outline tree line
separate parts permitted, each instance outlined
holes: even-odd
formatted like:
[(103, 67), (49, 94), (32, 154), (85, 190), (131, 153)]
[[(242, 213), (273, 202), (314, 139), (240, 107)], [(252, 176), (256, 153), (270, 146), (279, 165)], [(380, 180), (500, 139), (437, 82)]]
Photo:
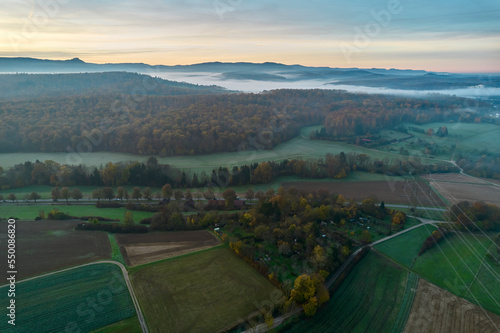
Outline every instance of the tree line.
[(4, 190), (12, 188), (34, 185), (45, 185), (62, 187), (75, 186), (108, 186), (112, 187), (128, 185), (136, 186), (159, 187), (167, 183), (176, 188), (217, 187), (222, 187), (268, 183), (281, 176), (295, 175), (305, 178), (335, 178), (339, 179), (347, 177), (351, 171), (363, 171), (394, 175), (415, 174), (433, 172), (452, 172), (456, 169), (449, 163), (440, 162), (430, 165), (425, 165), (421, 163), (419, 158), (404, 158), (393, 161), (385, 160), (373, 160), (367, 154), (349, 153), (341, 153), (336, 155), (327, 154), (322, 158), (312, 160), (292, 159), (254, 163), (239, 166), (214, 168), (211, 172), (190, 173), (166, 164), (160, 164), (155, 157), (151, 157), (145, 162), (122, 162), (114, 163), (110, 162), (100, 167), (90, 167), (82, 165), (74, 165), (60, 164), (51, 160), (20, 163), (6, 170), (0, 167), (0, 189)]

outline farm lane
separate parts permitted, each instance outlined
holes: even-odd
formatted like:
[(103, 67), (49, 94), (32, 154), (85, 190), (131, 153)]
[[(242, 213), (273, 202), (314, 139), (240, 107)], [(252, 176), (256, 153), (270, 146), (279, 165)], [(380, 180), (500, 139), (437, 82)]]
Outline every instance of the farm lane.
[[(21, 283), (39, 278), (48, 276), (67, 271), (87, 266), (99, 264), (114, 264), (118, 266), (121, 270), (132, 300), (134, 304), (140, 325), (143, 333), (147, 333), (149, 332), (143, 315), (131, 283), (127, 270), (125, 266), (119, 262), (110, 260), (103, 260), (94, 262), (63, 269), (48, 273), (17, 281), (17, 283)], [(5, 285), (1, 285), (0, 287), (7, 286)]]

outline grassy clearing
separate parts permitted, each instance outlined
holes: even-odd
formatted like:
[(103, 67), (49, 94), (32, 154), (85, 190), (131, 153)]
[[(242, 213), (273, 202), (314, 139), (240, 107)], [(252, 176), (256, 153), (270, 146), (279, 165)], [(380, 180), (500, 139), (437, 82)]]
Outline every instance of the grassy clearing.
[[(400, 314), (400, 310), (406, 289), (408, 272), (397, 266), (380, 256), (372, 252), (367, 255), (361, 262), (357, 264), (339, 288), (331, 297), (330, 301), (312, 318), (303, 320), (287, 331), (292, 333), (317, 332), (327, 333), (332, 332), (390, 332), (396, 323), (397, 318), (407, 313)], [(407, 306), (405, 311), (410, 311)]]
[(103, 328), (92, 331), (92, 333), (118, 333), (116, 332), (123, 333), (142, 333), (141, 327), (137, 316), (127, 319), (121, 321), (110, 325)]
[(430, 225), (425, 225), (396, 237), (376, 245), (375, 244), (375, 249), (385, 254), (404, 266), (410, 268), (411, 268), (425, 240), (436, 228)]
[[(16, 286), (16, 326), (7, 325), (7, 320), (0, 321), (0, 332), (46, 332), (77, 331), (88, 332), (118, 322), (135, 315), (135, 309), (121, 272), (117, 266), (110, 264), (98, 264), (79, 268), (24, 282), (18, 282)], [(2, 287), (0, 291), (3, 295), (7, 293), (7, 287)]]
[(108, 233), (107, 236), (108, 236), (111, 247), (111, 256), (112, 260), (117, 261), (121, 263), (126, 266), (125, 260), (124, 259), (122, 255), (118, 245), (114, 234)]
[(457, 233), (448, 237), (437, 246), (428, 251), (418, 258), (413, 268), (416, 272), (433, 283), (453, 293), (485, 308), (500, 315), (500, 287), (498, 283), (500, 276), (500, 266), (495, 266), (485, 259), (486, 250), (492, 245), (492, 235)]
[(228, 248), (216, 248), (180, 257), (171, 259), (158, 263), (147, 265), (132, 271), (132, 282), (147, 321), (151, 332), (215, 332), (237, 323), (240, 318), (244, 318), (256, 310), (258, 305), (265, 300), (269, 300), (275, 288), (263, 277), (243, 261), (236, 257)]
[[(279, 145), (270, 150), (246, 151), (190, 156), (158, 157), (159, 163), (166, 164), (188, 171), (197, 172), (208, 172), (219, 166), (228, 166), (241, 165), (267, 161), (276, 161), (294, 158), (303, 158), (303, 159), (324, 157), (326, 153), (338, 154), (341, 152), (350, 153), (348, 152), (365, 153), (375, 159), (381, 160), (385, 158), (394, 159), (394, 154), (375, 151), (365, 148), (338, 142), (313, 140), (299, 135), (295, 138)], [(68, 154), (64, 153), (10, 153), (2, 155), (0, 166), (7, 168), (19, 163), (27, 161), (35, 162), (37, 159), (41, 161), (50, 160), (63, 164), (72, 163), (66, 159)], [(149, 156), (145, 156), (129, 154), (108, 152), (93, 152), (84, 158), (81, 163), (87, 166), (104, 166), (107, 162), (134, 161), (140, 161), (145, 162)], [(317, 126), (303, 128), (301, 133), (307, 133), (317, 128)]]
[[(15, 217), (24, 220), (32, 220), (39, 215), (39, 211), (43, 210), (46, 216), (52, 209), (57, 209), (70, 215), (79, 217), (82, 216), (100, 216), (112, 219), (117, 219), (122, 220), (126, 211), (128, 211), (124, 208), (97, 208), (93, 205), (16, 205), (4, 205), (0, 205), (0, 217)], [(153, 216), (154, 214), (150, 212), (132, 211), (133, 217), (136, 223), (144, 218)]]
[[(422, 125), (409, 125), (411, 126), (418, 127), (426, 130), (431, 127), (435, 131), (442, 126), (447, 126), (449, 135), (443, 138), (439, 138), (435, 136), (431, 137), (424, 134), (411, 132), (418, 138), (428, 141), (430, 140), (443, 147), (447, 146), (450, 147), (456, 143), (458, 150), (466, 152), (474, 152), (480, 150), (495, 153), (500, 150), (500, 141), (493, 139), (500, 136), (500, 127), (496, 125), (492, 124), (460, 123), (435, 122)], [(451, 156), (448, 151), (449, 159)]]

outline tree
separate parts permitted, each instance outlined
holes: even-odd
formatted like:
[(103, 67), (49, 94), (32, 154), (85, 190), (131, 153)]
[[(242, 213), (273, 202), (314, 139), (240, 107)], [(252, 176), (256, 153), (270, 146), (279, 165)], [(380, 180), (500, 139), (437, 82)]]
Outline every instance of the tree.
[(33, 191), (33, 192), (30, 193), (28, 197), (29, 200), (34, 200), (35, 203), (36, 201), (36, 200), (41, 198), (41, 197), (38, 193)]
[(271, 181), (272, 177), (272, 168), (268, 162), (261, 162), (255, 169), (253, 173), (253, 182), (258, 184), (267, 183)]
[(178, 189), (174, 191), (173, 195), (176, 201), (180, 201), (183, 197), (183, 194), (181, 190)]
[(172, 197), (173, 193), (172, 186), (169, 184), (165, 184), (161, 189), (163, 197), (164, 198), (170, 199)]
[(406, 221), (406, 214), (400, 211), (398, 211), (393, 215), (392, 220), (392, 224), (397, 225), (401, 225), (405, 223)]
[(260, 202), (264, 202), (264, 201), (266, 197), (266, 196), (263, 191), (257, 191), (255, 194), (255, 199), (256, 197), (259, 201)]
[(14, 193), (10, 193), (7, 198), (7, 199), (12, 201), (13, 202), (17, 199), (16, 195)]
[(83, 198), (83, 195), (80, 189), (76, 188), (72, 190), (71, 195), (72, 198), (78, 201), (78, 200)]
[(92, 197), (93, 199), (97, 199), (99, 202), (103, 197), (103, 189), (100, 188), (95, 190), (92, 193)]
[(65, 199), (66, 201), (67, 203), (70, 196), (70, 191), (68, 187), (63, 187), (61, 190), (61, 197)]
[(150, 188), (149, 187), (145, 187), (147, 188), (144, 188), (143, 193), (142, 195), (145, 200), (150, 201), (152, 197), (152, 193)]
[(376, 209), (375, 202), (376, 201), (371, 198), (369, 198), (362, 201), (361, 208), (365, 214), (374, 215), (374, 213)]
[(303, 304), (304, 314), (307, 316), (313, 316), (316, 312), (318, 304), (317, 298), (315, 297), (311, 297), (307, 303)]
[(247, 190), (245, 196), (246, 194), (246, 199), (250, 201), (255, 197), (255, 195), (254, 190), (250, 188), (250, 189)]
[(109, 201), (115, 197), (113, 189), (110, 187), (106, 187), (102, 189), (103, 194), (103, 198), (108, 200)]
[(308, 274), (303, 274), (296, 278), (294, 283), (294, 287), (290, 293), (292, 299), (299, 304), (303, 304), (309, 301), (309, 299), (313, 297), (316, 291), (314, 282)]
[(124, 199), (128, 201), (130, 196), (129, 195), (128, 191), (125, 189), (124, 190)]
[(0, 202), (4, 200), (3, 194), (2, 196), (0, 193)]
[(57, 186), (53, 188), (51, 192), (51, 198), (54, 200), (56, 200), (60, 198), (60, 191), (59, 186), (58, 188)]
[(236, 192), (232, 189), (226, 189), (223, 193), (223, 198), (225, 199), (225, 203), (226, 207), (231, 208), (235, 207), (234, 206), (234, 201), (235, 201), (237, 197)]
[(193, 197), (190, 191), (191, 190), (186, 190), (185, 195), (184, 193), (184, 198), (187, 200), (192, 200)]
[(203, 193), (203, 197), (207, 200), (213, 200), (215, 199), (215, 195), (212, 189), (210, 188), (208, 188), (206, 192)]
[(117, 198), (121, 200), (122, 200), (124, 196), (125, 188), (121, 186), (117, 188), (116, 197)]
[(134, 222), (132, 212), (128, 211), (126, 211), (124, 215), (124, 219), (123, 224), (127, 226), (134, 225)]
[(142, 196), (142, 193), (140, 189), (141, 188), (135, 187), (134, 187), (132, 191), (131, 197), (132, 199), (136, 199), (137, 202)]
[(372, 237), (371, 233), (367, 230), (363, 230), (363, 233), (362, 231), (360, 239), (362, 243), (367, 244), (371, 242), (372, 241)]

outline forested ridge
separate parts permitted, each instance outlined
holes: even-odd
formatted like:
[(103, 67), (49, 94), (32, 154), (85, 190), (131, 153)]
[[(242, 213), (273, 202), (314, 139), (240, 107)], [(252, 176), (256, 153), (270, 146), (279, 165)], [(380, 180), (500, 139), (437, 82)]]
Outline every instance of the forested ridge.
[(76, 96), (115, 94), (119, 93), (133, 95), (175, 95), (225, 93), (225, 88), (214, 86), (204, 86), (167, 80), (140, 74), (124, 72), (106, 72), (104, 73), (47, 74), (0, 74), (0, 100), (22, 100), (47, 97)]
[(15, 101), (11, 100), (0, 102), (0, 152), (37, 152), (108, 151), (161, 156), (203, 154), (251, 149), (269, 149), (298, 135), (300, 127), (323, 123), (334, 138), (353, 142), (358, 138), (386, 127), (395, 126), (402, 122), (423, 122), (438, 121), (450, 116), (464, 104), (462, 99), (449, 97), (434, 101), (379, 95), (356, 94), (332, 90), (276, 90), (258, 94), (236, 93), (179, 96), (133, 95), (118, 93), (38, 98)]

